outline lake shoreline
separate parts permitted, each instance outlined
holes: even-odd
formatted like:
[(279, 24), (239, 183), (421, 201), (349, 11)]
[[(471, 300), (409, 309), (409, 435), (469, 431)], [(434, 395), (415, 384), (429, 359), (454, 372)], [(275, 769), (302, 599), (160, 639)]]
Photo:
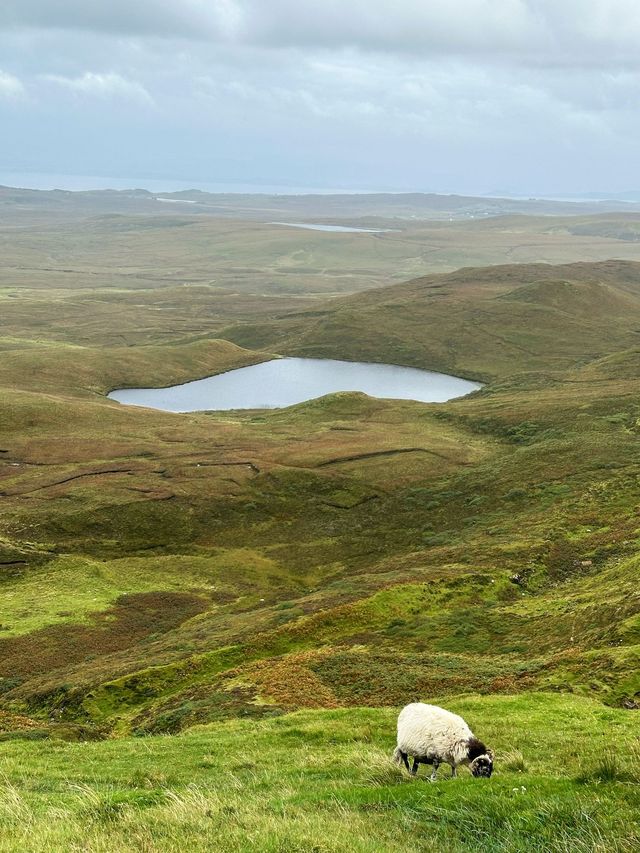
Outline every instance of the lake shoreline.
[(484, 387), (479, 382), (419, 368), (371, 362), (359, 362), (324, 359), (277, 357), (256, 364), (242, 367), (176, 385), (159, 388), (119, 388), (108, 393), (108, 398), (124, 405), (133, 405), (177, 413), (200, 411), (264, 410), (282, 409), (337, 392), (359, 392), (378, 399), (391, 399), (430, 403), (442, 403), (468, 395)]

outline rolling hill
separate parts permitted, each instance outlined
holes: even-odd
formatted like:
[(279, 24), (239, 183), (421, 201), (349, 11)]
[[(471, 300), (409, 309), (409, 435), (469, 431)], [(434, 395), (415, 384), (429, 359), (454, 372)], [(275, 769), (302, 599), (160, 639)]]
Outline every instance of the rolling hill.
[[(532, 264), (463, 269), (278, 312), (262, 322), (239, 312), (217, 332), (186, 342), (171, 310), (157, 311), (154, 338), (116, 346), (117, 314), (97, 325), (103, 340), (80, 344), (78, 330), (94, 320), (90, 301), (76, 303), (74, 317), (52, 337), (13, 327), (0, 341), (0, 505), (0, 729), (24, 822), (58, 844), (80, 837), (83, 815), (89, 815), (96, 849), (109, 849), (109, 820), (120, 834), (133, 813), (162, 849), (176, 849), (187, 822), (196, 821), (201, 841), (205, 809), (232, 809), (246, 829), (274, 834), (271, 849), (307, 849), (329, 830), (323, 810), (337, 803), (357, 824), (352, 849), (373, 850), (384, 829), (373, 816), (382, 808), (403, 838), (417, 825), (415, 793), (386, 762), (396, 707), (419, 696), (454, 704), (496, 738), (503, 775), (481, 823), (499, 849), (525, 849), (537, 813), (548, 808), (563, 839), (554, 849), (579, 850), (580, 839), (604, 837), (612, 850), (634, 849), (614, 815), (635, 813), (638, 783), (628, 759), (637, 745), (634, 714), (640, 703), (640, 632), (638, 491), (640, 262), (608, 261), (560, 265)], [(483, 390), (444, 405), (378, 400), (355, 393), (340, 393), (282, 410), (177, 415), (120, 406), (104, 396), (112, 387), (172, 383), (259, 361), (274, 353), (380, 361), (445, 370), (485, 381)], [(175, 734), (198, 781), (210, 766), (223, 779), (219, 752), (206, 759), (207, 737), (232, 752), (237, 796), (209, 788), (189, 799), (188, 782), (175, 769), (166, 735)], [(34, 782), (58, 755), (74, 763), (73, 776), (90, 793), (70, 795), (55, 769), (56, 818), (43, 829), (48, 807)], [(272, 793), (287, 779), (278, 801), (310, 824), (281, 825), (241, 804), (258, 786)], [(447, 798), (448, 817), (438, 831), (439, 843), (458, 851), (479, 840)], [(523, 772), (533, 792), (516, 828), (512, 798)], [(420, 800), (420, 820), (440, 820), (435, 792)], [(553, 738), (553, 731), (570, 731), (580, 720), (579, 749)], [(145, 742), (154, 755), (155, 776), (141, 777)], [(469, 779), (464, 790), (477, 811), (483, 798)], [(362, 752), (378, 775), (353, 771)], [(241, 737), (264, 759), (241, 758)], [(593, 815), (593, 836), (584, 835), (582, 813)], [(233, 831), (225, 849), (244, 849)], [(105, 741), (88, 746), (59, 741)]]
[(306, 311), (285, 314), (268, 323), (237, 325), (221, 332), (221, 336), (247, 347), (275, 348), (285, 353), (318, 357), (340, 354), (347, 358), (426, 366), (485, 380), (523, 371), (564, 369), (636, 343), (640, 297), (640, 264), (611, 261), (596, 264), (523, 264), (460, 270), (450, 274), (432, 275), (401, 284), (335, 300)]
[[(396, 704), (436, 683), (445, 690), (575, 685), (610, 702), (636, 701), (632, 669), (637, 603), (630, 591), (635, 569), (634, 459), (636, 402), (633, 370), (628, 367), (640, 325), (640, 264), (609, 262), (599, 264), (507, 266), (433, 276), (326, 303), (311, 312), (293, 312), (260, 327), (242, 323), (226, 333), (246, 348), (223, 342), (103, 350), (56, 344), (7, 350), (2, 368), (4, 412), (2, 485), (5, 586), (11, 603), (0, 644), (5, 707), (38, 717), (62, 706), (69, 721), (120, 730), (172, 730), (242, 708), (255, 714), (305, 705)], [(113, 386), (173, 382), (264, 359), (271, 352), (387, 361), (448, 370), (488, 381), (482, 392), (439, 407), (341, 394), (276, 412), (175, 415), (118, 406), (101, 396)], [(48, 590), (42, 602), (28, 604), (40, 587)], [(393, 685), (382, 676), (395, 659)], [(283, 688), (291, 681), (307, 685), (303, 692)], [(420, 691), (419, 671), (431, 672)]]

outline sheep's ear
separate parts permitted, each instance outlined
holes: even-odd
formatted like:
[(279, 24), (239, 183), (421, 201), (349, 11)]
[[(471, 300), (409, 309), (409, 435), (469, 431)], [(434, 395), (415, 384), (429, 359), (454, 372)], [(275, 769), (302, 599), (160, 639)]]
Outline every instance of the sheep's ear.
[(487, 748), (486, 751), (486, 753), (493, 763), (494, 759), (495, 761), (495, 756), (493, 750), (489, 748)]

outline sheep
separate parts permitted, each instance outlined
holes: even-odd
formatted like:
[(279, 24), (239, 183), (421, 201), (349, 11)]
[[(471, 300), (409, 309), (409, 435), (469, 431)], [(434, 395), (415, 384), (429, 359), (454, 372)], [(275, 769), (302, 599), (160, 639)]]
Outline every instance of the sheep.
[[(398, 764), (402, 763), (415, 776), (421, 763), (432, 765), (433, 769), (429, 780), (435, 781), (438, 768), (441, 763), (448, 763), (452, 769), (452, 777), (457, 776), (457, 766), (461, 764), (468, 765), (473, 777), (490, 777), (493, 771), (493, 752), (474, 736), (466, 722), (459, 716), (439, 707), (419, 702), (406, 705), (399, 714), (397, 744), (393, 757)], [(413, 756), (413, 767), (409, 768), (408, 755)]]

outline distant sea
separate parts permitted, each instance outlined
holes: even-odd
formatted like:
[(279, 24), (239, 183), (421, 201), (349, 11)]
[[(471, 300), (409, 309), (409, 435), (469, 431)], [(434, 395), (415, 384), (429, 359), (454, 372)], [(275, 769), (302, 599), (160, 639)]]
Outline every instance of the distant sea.
[(58, 174), (52, 173), (38, 173), (0, 172), (0, 185), (30, 189), (48, 190), (57, 189), (80, 191), (114, 189), (112, 190), (144, 189), (154, 193), (175, 192), (193, 189), (214, 193), (265, 194), (297, 195), (302, 194), (354, 194), (388, 192), (402, 192), (402, 190), (384, 189), (361, 189), (327, 188), (267, 184), (215, 183), (192, 180), (183, 181), (149, 178)]
[(449, 190), (416, 188), (380, 187), (375, 188), (315, 187), (278, 184), (232, 183), (209, 182), (197, 180), (174, 180), (153, 178), (74, 175), (60, 173), (0, 172), (0, 185), (30, 189), (48, 190), (57, 189), (76, 191), (144, 189), (154, 193), (169, 193), (193, 189), (212, 193), (290, 195), (304, 195), (309, 194), (326, 195), (339, 194), (346, 195), (384, 193), (435, 193), (445, 195), (452, 194), (480, 198), (506, 198), (514, 200), (542, 200), (564, 202), (593, 202), (601, 200), (613, 200), (635, 204), (640, 203), (640, 191), (589, 193), (518, 193), (511, 191)]

